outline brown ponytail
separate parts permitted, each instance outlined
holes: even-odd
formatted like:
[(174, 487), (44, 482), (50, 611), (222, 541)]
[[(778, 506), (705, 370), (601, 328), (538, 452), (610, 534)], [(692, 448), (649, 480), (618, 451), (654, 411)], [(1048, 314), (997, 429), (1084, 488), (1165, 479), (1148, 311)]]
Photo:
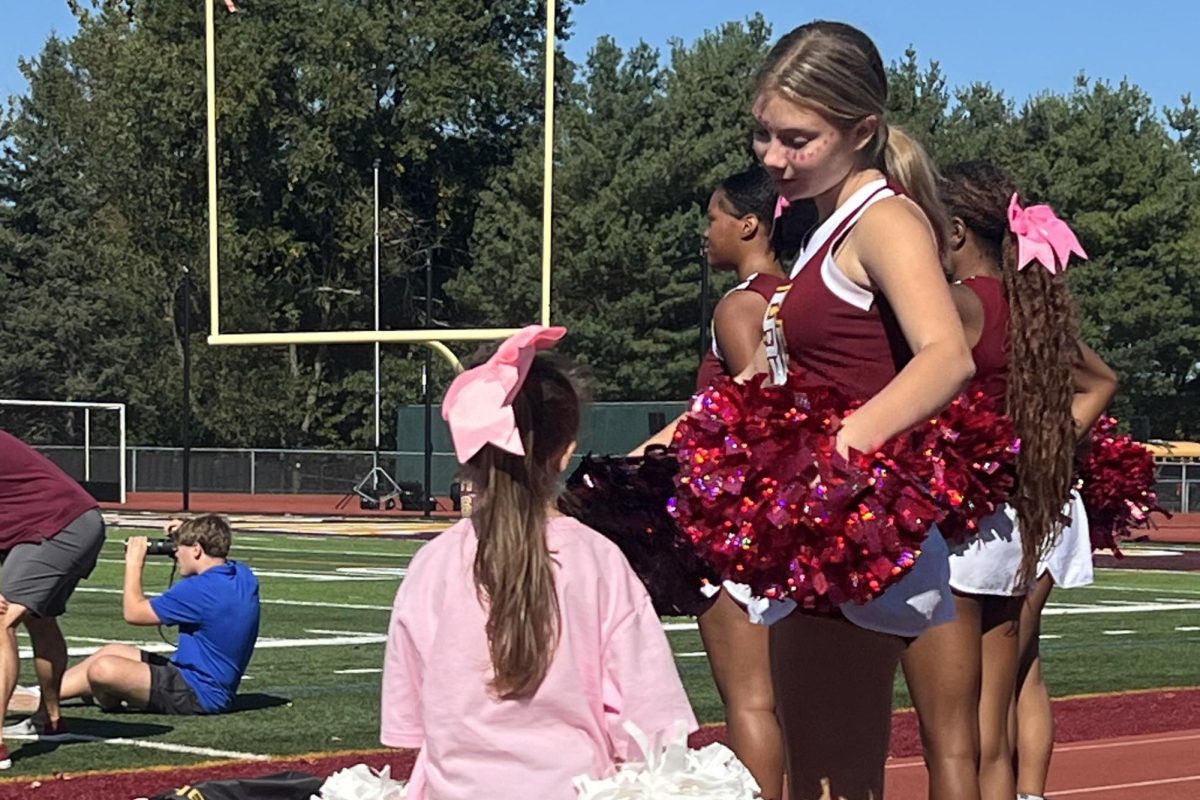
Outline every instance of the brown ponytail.
[(1074, 481), (1073, 458), (1077, 441), (1071, 407), (1074, 389), (1072, 367), (1078, 358), (1076, 321), (1071, 296), (1064, 280), (1035, 263), (1019, 271), (1016, 236), (1010, 233), (1004, 239), (1001, 264), (1005, 290), (1011, 311), (1007, 342), (1010, 361), (1006, 406), (1022, 445), (1017, 458), (1018, 482), (1011, 502), (1018, 512), (1024, 550), (1019, 580), (1034, 579), (1040, 556), (1053, 546), (1061, 532), (1064, 508)]
[(1072, 367), (1079, 356), (1076, 321), (1070, 293), (1061, 275), (1053, 275), (1036, 262), (1018, 271), (1016, 236), (1009, 229), (1007, 207), (1017, 188), (1011, 176), (987, 162), (970, 162), (947, 168), (940, 193), (950, 215), (961, 219), (1000, 270), (1010, 311), (1007, 341), (1009, 367), (1006, 406), (1022, 445), (1017, 460), (1018, 483), (1011, 502), (1017, 512), (1022, 538), (1023, 556), (1019, 579), (1034, 578), (1040, 556), (1054, 543), (1061, 530), (1064, 507), (1072, 487), (1075, 438), (1071, 406), (1073, 395)]
[(883, 137), (883, 156), (881, 170), (903, 189), (905, 194), (920, 206), (931, 226), (936, 238), (939, 252), (943, 252), (949, 228), (949, 218), (941, 201), (938, 188), (939, 176), (935, 165), (922, 146), (899, 126), (888, 125), (876, 136)]
[(492, 690), (504, 700), (532, 695), (543, 682), (557, 646), (560, 620), (552, 555), (546, 543), (547, 512), (557, 494), (560, 462), (579, 430), (580, 396), (567, 373), (545, 354), (537, 356), (513, 406), (526, 455), (517, 456), (488, 445), (464, 466), (463, 474), (479, 491), (471, 518), (478, 540), (473, 574), (481, 601), (488, 606), (487, 636), (493, 671)]

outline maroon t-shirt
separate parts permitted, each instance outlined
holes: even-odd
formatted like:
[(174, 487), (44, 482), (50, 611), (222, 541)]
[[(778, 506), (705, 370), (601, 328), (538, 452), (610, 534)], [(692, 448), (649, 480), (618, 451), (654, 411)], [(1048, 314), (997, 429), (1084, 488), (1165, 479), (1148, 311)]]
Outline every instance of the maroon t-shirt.
[(0, 551), (6, 552), (19, 543), (41, 541), (51, 538), (84, 513), (98, 507), (96, 500), (49, 459), (9, 433), (0, 430)]
[(981, 390), (995, 402), (1001, 411), (1005, 408), (1009, 367), (1009, 355), (1007, 351), (1007, 340), (1010, 311), (1001, 280), (984, 276), (976, 276), (962, 281), (962, 285), (971, 290), (979, 299), (984, 311), (982, 332), (979, 340), (971, 351), (976, 367), (976, 373), (970, 385), (971, 390)]

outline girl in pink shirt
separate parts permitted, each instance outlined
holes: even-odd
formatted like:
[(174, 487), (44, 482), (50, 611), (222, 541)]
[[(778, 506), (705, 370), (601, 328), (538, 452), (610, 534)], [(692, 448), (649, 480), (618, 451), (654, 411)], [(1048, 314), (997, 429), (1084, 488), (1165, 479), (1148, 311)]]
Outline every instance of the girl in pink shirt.
[(488, 362), (457, 377), (442, 406), (465, 475), (479, 490), (473, 514), (419, 550), (397, 594), (389, 630), (383, 675), (381, 741), (389, 746), (421, 749), (409, 785), (409, 800), (472, 798), (563, 800), (575, 797), (571, 779), (579, 775), (604, 776), (621, 760), (638, 755), (622, 725), (628, 721), (649, 734), (684, 720), (694, 731), (695, 721), (652, 601), (616, 546), (598, 533), (554, 511), (560, 476), (574, 452), (581, 402), (570, 377), (548, 357), (535, 355), (562, 337), (566, 329), (531, 326), (504, 343)]

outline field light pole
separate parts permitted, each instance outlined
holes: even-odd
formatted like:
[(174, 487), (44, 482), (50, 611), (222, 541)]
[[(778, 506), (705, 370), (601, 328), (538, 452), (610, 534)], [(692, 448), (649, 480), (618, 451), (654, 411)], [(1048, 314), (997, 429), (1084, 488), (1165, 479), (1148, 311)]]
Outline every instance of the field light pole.
[[(433, 509), (432, 476), (432, 459), (433, 455), (432, 438), (432, 348), (426, 347), (422, 378), (424, 408), (424, 474), (422, 504), (424, 519), (429, 520)], [(432, 300), (433, 285), (432, 268), (432, 247), (426, 253), (425, 276), (425, 315), (424, 326), (427, 330), (432, 327), (432, 315), (433, 311)]]

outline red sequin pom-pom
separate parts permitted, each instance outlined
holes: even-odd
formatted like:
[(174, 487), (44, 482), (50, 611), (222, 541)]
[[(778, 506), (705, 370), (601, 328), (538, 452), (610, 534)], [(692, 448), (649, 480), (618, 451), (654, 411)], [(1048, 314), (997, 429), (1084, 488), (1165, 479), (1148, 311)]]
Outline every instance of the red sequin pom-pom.
[(1011, 496), (1016, 476), (1015, 462), (1020, 446), (1010, 418), (999, 413), (992, 401), (982, 391), (959, 394), (938, 417), (915, 430), (910, 436), (917, 441), (902, 441), (908, 453), (918, 452), (921, 456), (909, 466), (912, 472), (928, 483), (938, 501), (947, 511), (947, 516), (938, 523), (940, 531), (948, 541), (962, 541), (978, 533), (980, 521), (997, 511)]
[(816, 384), (795, 372), (786, 386), (771, 386), (761, 374), (740, 386), (725, 377), (694, 399), (691, 413), (680, 424), (675, 438), (681, 470), (671, 511), (701, 553), (724, 578), (747, 584), (761, 597), (794, 599), (802, 608), (826, 612), (846, 601), (863, 603), (877, 596), (911, 569), (931, 525), (943, 515), (924, 481), (893, 461), (894, 453), (854, 454), (848, 462), (834, 451), (835, 437), (849, 403), (834, 389)]
[(1131, 537), (1133, 529), (1152, 527), (1151, 513), (1156, 512), (1171, 516), (1159, 506), (1155, 490), (1156, 474), (1153, 455), (1130, 436), (1116, 432), (1118, 421), (1109, 416), (1100, 420), (1093, 429), (1090, 449), (1078, 465), (1079, 489), (1087, 514), (1093, 549), (1108, 548), (1119, 556), (1119, 543)]

